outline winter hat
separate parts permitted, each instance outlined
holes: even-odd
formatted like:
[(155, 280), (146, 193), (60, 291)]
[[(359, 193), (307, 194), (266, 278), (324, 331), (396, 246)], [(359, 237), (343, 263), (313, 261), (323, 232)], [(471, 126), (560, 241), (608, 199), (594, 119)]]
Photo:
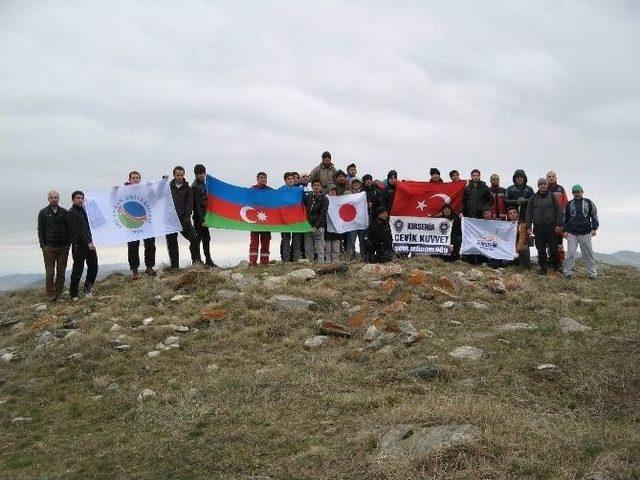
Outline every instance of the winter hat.
[(429, 173), (430, 175), (434, 175), (435, 174), (440, 175), (440, 173), (439, 169), (435, 168), (431, 168)]
[(583, 192), (583, 187), (579, 184), (577, 184), (572, 187), (572, 192)]

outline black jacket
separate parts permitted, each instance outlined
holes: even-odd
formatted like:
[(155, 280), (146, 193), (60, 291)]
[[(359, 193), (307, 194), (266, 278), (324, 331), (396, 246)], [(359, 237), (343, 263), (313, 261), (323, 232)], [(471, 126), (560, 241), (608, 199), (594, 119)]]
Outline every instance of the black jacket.
[(532, 225), (547, 226), (561, 226), (563, 222), (562, 209), (554, 194), (549, 192), (542, 194), (538, 192), (528, 200), (525, 222), (528, 228)]
[(369, 250), (372, 261), (389, 261), (394, 255), (391, 230), (389, 222), (376, 218), (369, 227), (366, 235), (367, 247)]
[(443, 216), (441, 217), (452, 221), (451, 240), (453, 246), (460, 246), (462, 241), (461, 222), (460, 216), (453, 213), (449, 216)]
[(484, 181), (475, 182), (470, 180), (464, 190), (463, 199), (463, 214), (465, 217), (476, 218), (482, 218), (482, 209), (487, 206), (491, 206), (493, 199), (493, 197), (489, 188)]
[(74, 205), (69, 209), (67, 215), (69, 236), (70, 236), (71, 243), (77, 246), (86, 247), (93, 242), (88, 219), (85, 208)]
[(327, 197), (322, 192), (318, 195), (309, 192), (304, 198), (304, 202), (309, 222), (313, 228), (326, 228), (327, 223), (326, 218), (329, 202)]
[(204, 221), (205, 215), (207, 211), (207, 201), (208, 197), (206, 187), (206, 182), (195, 179), (191, 185), (193, 197), (193, 221), (196, 226), (201, 226)]
[(184, 182), (180, 188), (176, 187), (175, 179), (170, 182), (170, 188), (175, 209), (178, 217), (183, 227), (189, 224), (193, 209), (193, 197), (192, 190), (187, 181)]
[[(525, 221), (528, 200), (535, 194), (534, 189), (527, 184), (527, 177), (523, 169), (519, 169), (514, 172), (513, 179), (513, 185), (509, 186), (506, 191), (505, 204), (508, 207), (516, 207), (519, 212), (519, 216), (522, 221)], [(516, 185), (516, 176), (524, 176), (524, 183), (521, 185)], [(517, 203), (519, 198), (523, 198), (525, 201), (521, 204)]]
[(70, 242), (67, 220), (68, 211), (60, 206), (55, 213), (50, 205), (40, 210), (38, 217), (38, 226), (37, 226), (39, 242), (41, 248), (46, 246), (57, 247), (68, 246)]

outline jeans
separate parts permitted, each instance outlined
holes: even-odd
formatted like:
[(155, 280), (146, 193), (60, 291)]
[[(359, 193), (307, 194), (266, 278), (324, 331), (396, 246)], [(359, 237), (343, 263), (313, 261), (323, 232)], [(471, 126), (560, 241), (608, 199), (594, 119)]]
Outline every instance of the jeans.
[[(197, 234), (193, 226), (190, 222), (189, 224), (183, 226), (183, 230), (180, 232), (182, 236), (190, 242), (190, 252), (192, 263), (201, 262), (199, 251), (198, 238)], [(179, 256), (178, 233), (175, 233), (166, 235), (166, 242), (170, 260), (171, 268), (175, 269), (179, 269)]]
[(84, 292), (87, 293), (91, 291), (96, 279), (98, 271), (98, 260), (96, 250), (90, 250), (86, 245), (72, 245), (72, 253), (73, 263), (70, 284), (70, 298), (78, 297), (78, 291), (79, 283), (83, 273), (85, 261), (87, 265), (87, 272), (84, 284)]
[[(144, 246), (144, 254), (145, 266), (152, 269), (155, 265), (155, 257), (156, 253), (155, 238), (148, 238), (143, 240)], [(139, 251), (140, 241), (128, 242), (128, 261), (130, 270), (138, 270), (140, 263), (140, 258)]]
[(49, 297), (59, 296), (63, 291), (65, 280), (65, 274), (69, 251), (69, 245), (59, 247), (47, 246), (42, 248), (44, 258), (46, 278), (46, 292)]
[(349, 259), (355, 259), (356, 249), (355, 251), (356, 237), (358, 241), (361, 258), (363, 261), (367, 261), (367, 254), (365, 240), (366, 230), (355, 230), (347, 233), (347, 252)]
[(567, 241), (567, 251), (563, 267), (563, 273), (570, 276), (573, 272), (578, 245), (582, 254), (582, 257), (586, 265), (587, 272), (590, 277), (596, 277), (597, 275), (595, 259), (592, 246), (592, 238), (590, 233), (582, 235), (577, 235), (569, 234)]

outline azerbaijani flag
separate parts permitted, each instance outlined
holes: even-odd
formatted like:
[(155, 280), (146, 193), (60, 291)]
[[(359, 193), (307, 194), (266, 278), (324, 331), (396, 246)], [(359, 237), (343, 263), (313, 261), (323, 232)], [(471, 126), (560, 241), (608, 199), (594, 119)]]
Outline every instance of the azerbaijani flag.
[(205, 222), (208, 227), (238, 230), (305, 233), (313, 231), (308, 221), (302, 200), (303, 193), (302, 189), (288, 189), (278, 190), (256, 189), (241, 187), (229, 184), (207, 174), (206, 184), (208, 196), (207, 211), (205, 218)]

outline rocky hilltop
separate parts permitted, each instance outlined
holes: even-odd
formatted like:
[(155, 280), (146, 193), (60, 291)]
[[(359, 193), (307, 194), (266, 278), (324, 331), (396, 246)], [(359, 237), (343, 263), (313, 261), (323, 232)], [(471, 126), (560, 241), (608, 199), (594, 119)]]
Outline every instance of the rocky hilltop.
[(600, 279), (545, 277), (423, 258), (382, 265), (272, 265), (265, 269), (242, 266), (227, 270), (191, 269), (136, 281), (115, 273), (98, 284), (94, 297), (77, 302), (43, 303), (40, 290), (17, 292), (0, 296), (0, 402), (2, 477), (7, 479), (60, 478), (156, 479), (163, 478), (277, 479), (281, 478), (400, 479), (414, 478), (453, 479), (507, 478), (602, 479), (639, 478), (640, 466), (638, 422), (640, 274), (634, 269), (601, 265)]

